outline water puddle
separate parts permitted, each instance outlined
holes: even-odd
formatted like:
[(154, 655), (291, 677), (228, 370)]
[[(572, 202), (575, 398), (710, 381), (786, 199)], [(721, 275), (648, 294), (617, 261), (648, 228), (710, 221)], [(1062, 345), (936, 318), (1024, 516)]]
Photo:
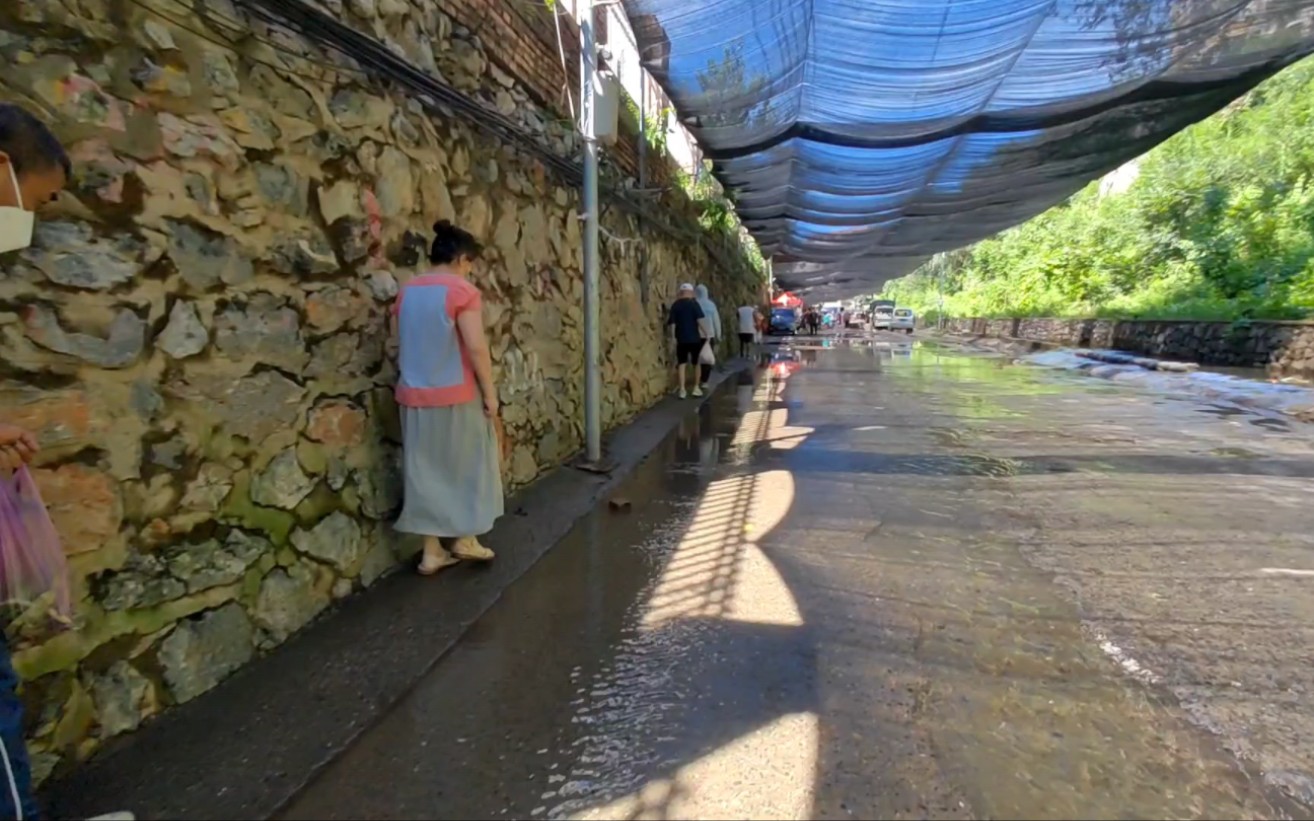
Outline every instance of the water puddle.
[[(1254, 372), (1244, 369), (1218, 369), (1181, 373), (1153, 371), (1130, 365), (1109, 365), (1082, 358), (1072, 350), (1062, 349), (1028, 355), (1019, 360), (1027, 364), (1095, 376), (1151, 391), (1183, 397), (1193, 401), (1203, 400), (1221, 403), (1257, 414), (1275, 414), (1299, 418), (1314, 417), (1314, 388), (1299, 384), (1273, 382), (1253, 378)], [(1253, 421), (1256, 426), (1276, 429), (1287, 420), (1279, 418), (1268, 421)]]
[[(1232, 511), (1219, 489), (1267, 486), (1274, 499), (1314, 473), (1314, 462), (1227, 440), (1224, 430), (1279, 439), (1282, 430), (1227, 426), (1230, 404), (1204, 413), (1089, 380), (957, 354), (943, 346), (852, 340), (783, 343), (764, 356), (760, 376), (723, 390), (682, 424), (615, 492), (629, 504), (593, 512), (507, 592), (403, 702), (328, 769), (285, 817), (642, 818), (711, 817), (1279, 817), (1309, 814), (1273, 789), (1298, 795), (1308, 786), (1298, 759), (1275, 768), (1237, 759), (1220, 740), (1235, 730), (1213, 712), (1219, 694), (1199, 683), (1199, 721), (1173, 697), (1189, 664), (1161, 650), (1183, 646), (1210, 662), (1263, 642), (1191, 645), (1192, 632), (1254, 604), (1242, 584), (1307, 585), (1308, 576), (1257, 570), (1314, 568), (1296, 522), (1300, 505), (1285, 513), (1254, 495)], [(1289, 618), (1293, 665), (1306, 656), (1291, 587), (1274, 590), (1268, 625)], [(1266, 526), (1279, 533), (1216, 546), (1200, 540), (1226, 532), (1263, 533)], [(1238, 563), (1201, 588), (1191, 572), (1223, 560)]]

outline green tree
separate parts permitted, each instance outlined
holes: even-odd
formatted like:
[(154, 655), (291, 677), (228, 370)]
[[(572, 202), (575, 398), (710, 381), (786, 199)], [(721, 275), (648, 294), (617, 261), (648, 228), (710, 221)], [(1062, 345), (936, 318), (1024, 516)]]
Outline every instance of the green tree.
[(935, 309), (942, 285), (946, 312), (958, 316), (1032, 315), (1234, 319), (1239, 318), (1302, 318), (1314, 314), (1314, 62), (1308, 59), (1279, 74), (1212, 117), (1172, 137), (1139, 159), (1139, 176), (1124, 193), (1101, 195), (1097, 182), (1029, 222), (953, 254), (937, 256), (913, 274), (886, 286), (886, 294), (924, 311)]

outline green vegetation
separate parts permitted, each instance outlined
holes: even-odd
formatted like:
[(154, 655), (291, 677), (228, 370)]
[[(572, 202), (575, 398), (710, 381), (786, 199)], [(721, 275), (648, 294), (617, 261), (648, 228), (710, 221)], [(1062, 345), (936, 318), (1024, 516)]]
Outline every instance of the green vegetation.
[[(698, 222), (704, 230), (723, 237), (732, 245), (737, 243), (743, 256), (755, 270), (765, 275), (766, 263), (756, 242), (742, 225), (730, 199), (713, 175), (711, 162), (704, 159), (700, 172), (692, 175), (677, 167), (672, 167), (673, 182), (696, 206), (699, 211)], [(667, 126), (674, 109), (665, 107), (654, 117), (643, 117), (644, 133), (652, 156), (668, 158)], [(625, 95), (625, 102), (631, 121), (637, 125), (642, 115), (633, 99)]]
[(1175, 136), (1141, 158), (1139, 175), (1125, 192), (1101, 196), (1096, 183), (1031, 221), (969, 248), (939, 255), (910, 276), (888, 283), (883, 295), (930, 314), (938, 307), (941, 286), (945, 313), (951, 316), (1093, 316), (1196, 319), (1303, 318), (1314, 315), (1314, 60), (1306, 60), (1279, 74), (1218, 114)]

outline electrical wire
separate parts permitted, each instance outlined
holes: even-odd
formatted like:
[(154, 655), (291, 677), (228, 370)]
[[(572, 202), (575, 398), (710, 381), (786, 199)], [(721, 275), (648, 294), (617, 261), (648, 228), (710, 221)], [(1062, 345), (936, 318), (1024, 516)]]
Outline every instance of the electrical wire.
[[(545, 147), (538, 137), (524, 130), (519, 124), (412, 65), (373, 38), (359, 32), (299, 0), (234, 0), (235, 5), (266, 25), (291, 32), (344, 57), (360, 67), (354, 68), (316, 59), (257, 35), (250, 25), (207, 8), (202, 15), (211, 26), (225, 28), (228, 34), (242, 36), (302, 62), (345, 75), (359, 75), (360, 79), (384, 79), (412, 92), (423, 106), (447, 115), (442, 106), (465, 115), (469, 122), (535, 156), (562, 181), (575, 186), (583, 184), (582, 166)], [(601, 193), (629, 213), (639, 217), (673, 238), (697, 241), (718, 262), (727, 267), (733, 267), (705, 233), (677, 227), (618, 188), (606, 187)], [(243, 58), (275, 70), (321, 83), (324, 78), (258, 59), (219, 34), (210, 36), (138, 0), (129, 0), (134, 4), (176, 27)], [(611, 239), (624, 244), (630, 240), (608, 234)], [(181, 0), (172, 0), (182, 8)]]
[(552, 152), (545, 152), (536, 139), (519, 128), (517, 124), (423, 72), (376, 41), (312, 8), (297, 0), (235, 0), (257, 17), (273, 23), (280, 23), (312, 41), (343, 53), (360, 65), (414, 93), (418, 101), (430, 107), (439, 102), (465, 114), (497, 135), (533, 151), (548, 165), (575, 181), (582, 179), (582, 172), (574, 165)]
[[(360, 79), (368, 79), (369, 75), (359, 68), (353, 68), (317, 59), (275, 42), (267, 37), (262, 37), (242, 21), (225, 15), (209, 7), (205, 7), (201, 13), (203, 18), (221, 28), (226, 27), (231, 34), (241, 38), (248, 39), (273, 50), (315, 66), (335, 71), (360, 75)], [(174, 4), (187, 8), (183, 0), (171, 0)]]
[[(242, 50), (234, 42), (224, 39), (219, 35), (212, 35), (198, 30), (139, 0), (128, 0), (133, 4), (167, 22), (177, 28), (227, 51), (239, 57), (283, 73), (320, 83), (324, 81), (325, 77), (299, 72), (285, 65), (264, 61)], [(355, 73), (360, 75), (360, 80), (369, 77), (359, 69), (351, 69), (303, 57), (308, 62), (322, 66), (329, 70), (346, 74)], [(276, 45), (263, 40), (251, 33), (250, 38), (272, 48)], [(175, 4), (182, 5), (178, 0), (174, 0)]]
[[(338, 51), (366, 68), (373, 68), (384, 77), (417, 93), (417, 99), (424, 105), (430, 98), (468, 115), (470, 120), (499, 136), (526, 149), (572, 186), (582, 184), (583, 174), (581, 164), (566, 159), (544, 147), (536, 137), (522, 130), (518, 124), (421, 71), (374, 39), (353, 29), (299, 0), (234, 0), (237, 4), (267, 22), (279, 24), (321, 45)], [(701, 241), (708, 251), (719, 258), (719, 250), (713, 247), (702, 232), (679, 229), (614, 188), (604, 193), (624, 209), (649, 220), (663, 232), (678, 238)]]

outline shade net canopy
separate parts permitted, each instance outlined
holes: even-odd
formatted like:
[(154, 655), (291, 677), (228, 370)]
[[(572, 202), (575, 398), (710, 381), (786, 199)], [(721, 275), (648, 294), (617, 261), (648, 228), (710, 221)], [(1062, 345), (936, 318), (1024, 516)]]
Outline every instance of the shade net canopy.
[(1184, 127), (1216, 111), (1283, 67), (1314, 50), (1314, 0), (623, 0), (646, 67), (668, 92), (682, 121), (699, 141), (747, 227), (774, 262), (778, 283), (813, 300), (865, 294), (914, 269), (931, 254), (969, 244), (1032, 217)]

